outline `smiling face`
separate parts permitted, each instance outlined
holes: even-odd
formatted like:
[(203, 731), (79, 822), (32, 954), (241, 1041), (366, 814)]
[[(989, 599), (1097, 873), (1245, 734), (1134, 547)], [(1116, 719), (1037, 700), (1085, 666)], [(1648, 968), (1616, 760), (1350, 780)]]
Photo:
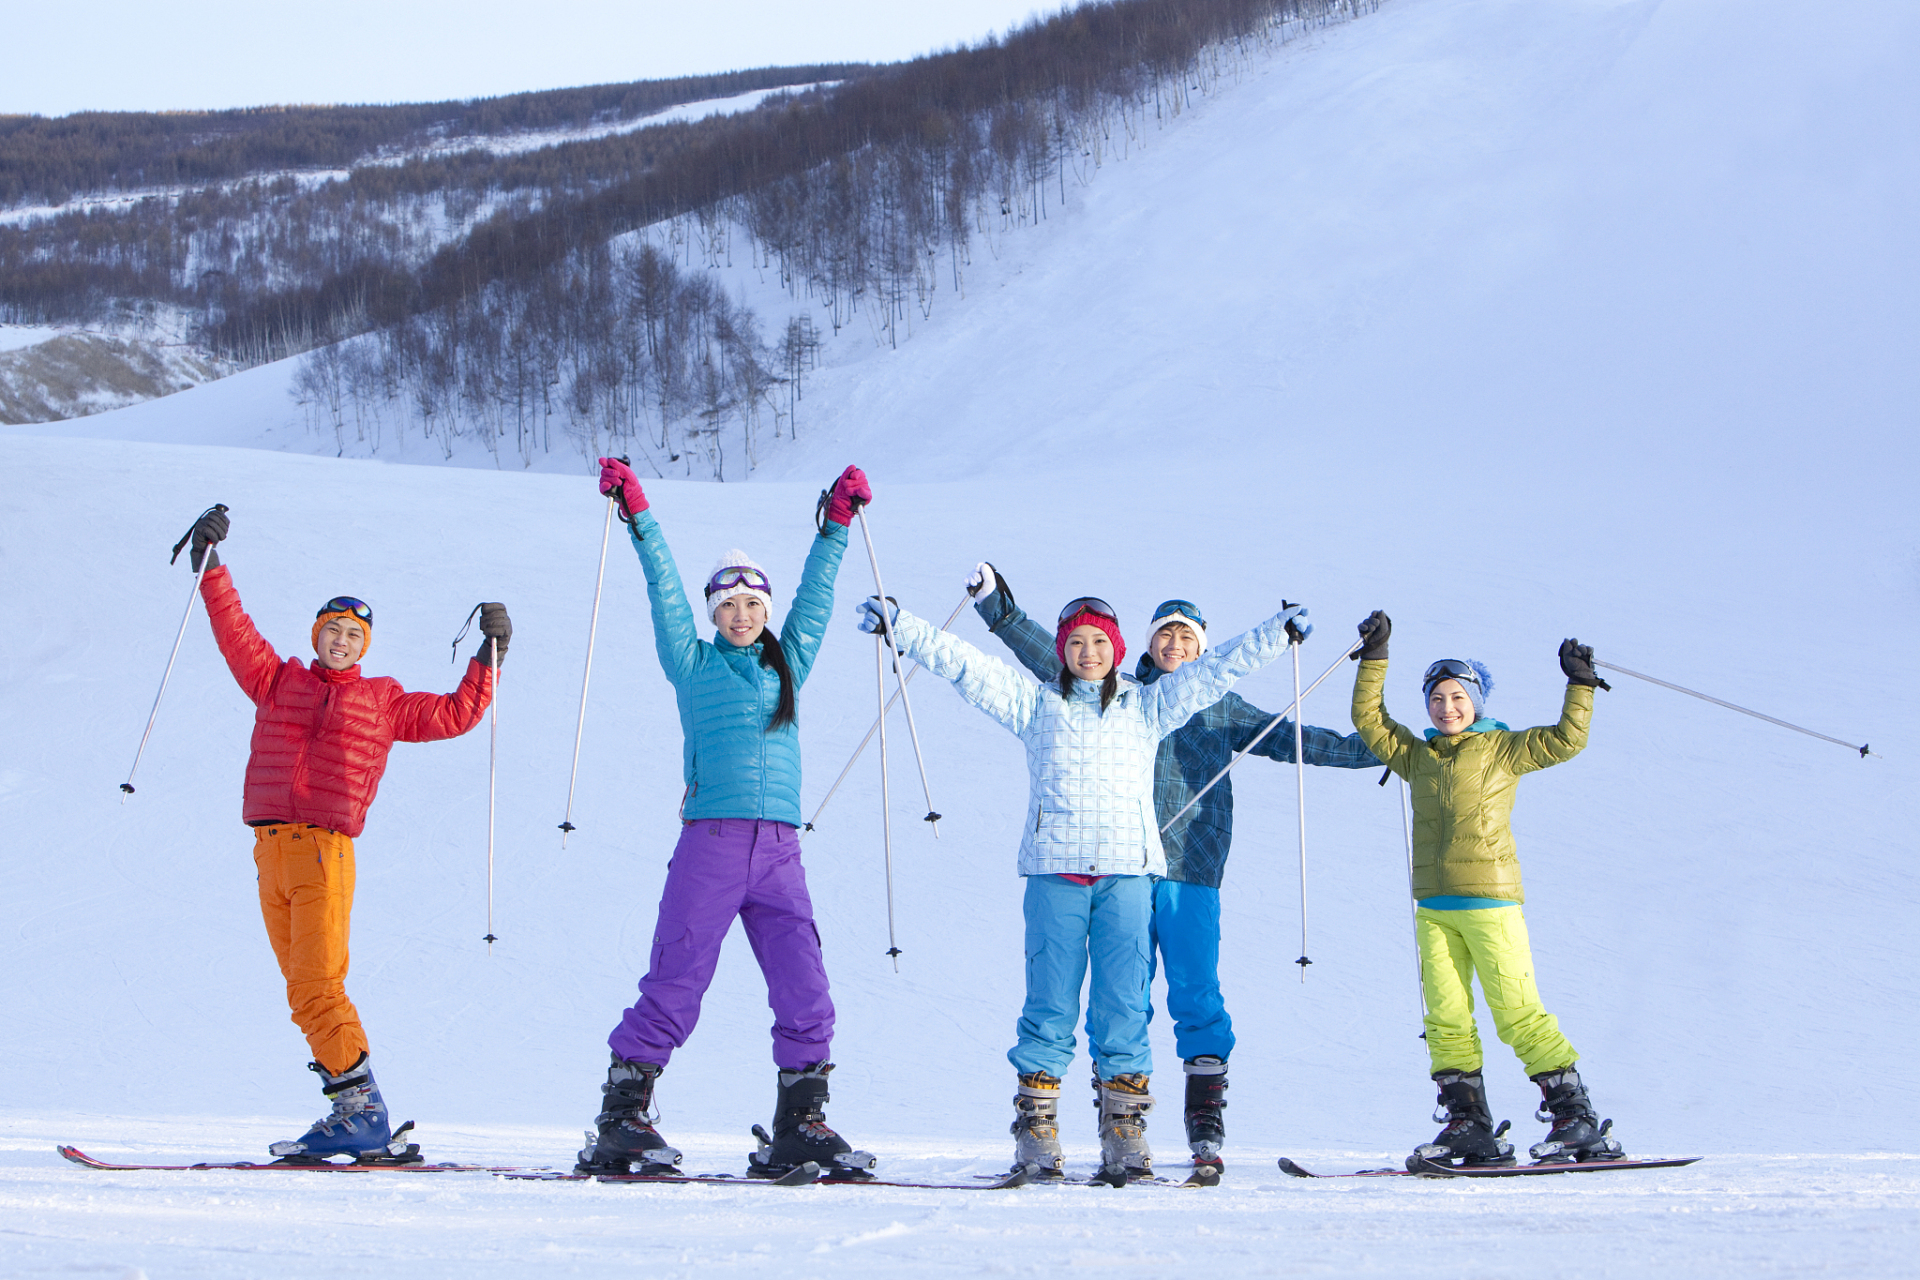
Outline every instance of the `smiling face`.
[(1111, 640), (1103, 630), (1090, 624), (1081, 624), (1070, 631), (1064, 642), (1064, 660), (1067, 671), (1079, 679), (1095, 682), (1102, 681), (1114, 666), (1114, 654)]
[(1450, 736), (1463, 732), (1475, 722), (1476, 718), (1471, 698), (1462, 684), (1456, 679), (1447, 679), (1436, 684), (1428, 695), (1427, 706), (1431, 721), (1441, 734)]
[(767, 624), (767, 609), (764, 601), (753, 595), (743, 593), (731, 596), (721, 602), (714, 610), (714, 621), (724, 639), (738, 647), (745, 647), (758, 641)]
[(1149, 658), (1161, 672), (1172, 672), (1185, 663), (1195, 660), (1200, 654), (1199, 636), (1184, 622), (1175, 621), (1167, 624), (1155, 632), (1148, 642)]
[(316, 642), (317, 660), (322, 666), (332, 670), (346, 670), (357, 663), (366, 646), (367, 639), (365, 630), (359, 621), (350, 617), (335, 617), (329, 619), (320, 629)]

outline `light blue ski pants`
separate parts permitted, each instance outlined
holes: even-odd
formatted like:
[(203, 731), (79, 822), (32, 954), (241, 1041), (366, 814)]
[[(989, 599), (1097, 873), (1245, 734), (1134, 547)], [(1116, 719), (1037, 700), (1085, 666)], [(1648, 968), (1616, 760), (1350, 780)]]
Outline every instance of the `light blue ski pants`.
[(1104, 1080), (1123, 1074), (1152, 1072), (1148, 1033), (1153, 888), (1149, 877), (1112, 875), (1085, 886), (1054, 875), (1028, 875), (1024, 895), (1026, 971), (1026, 1003), (1017, 1026), (1018, 1040), (1007, 1056), (1018, 1072), (1064, 1076), (1074, 1055), (1082, 994), (1091, 960), (1092, 979), (1087, 1008), (1089, 1045), (1097, 1075)]
[(1166, 879), (1153, 881), (1152, 939), (1158, 955), (1150, 958), (1150, 977), (1159, 964), (1164, 964), (1167, 984), (1166, 1010), (1173, 1019), (1177, 1049), (1183, 1061), (1210, 1054), (1227, 1061), (1236, 1043), (1219, 981), (1220, 901), (1218, 888)]

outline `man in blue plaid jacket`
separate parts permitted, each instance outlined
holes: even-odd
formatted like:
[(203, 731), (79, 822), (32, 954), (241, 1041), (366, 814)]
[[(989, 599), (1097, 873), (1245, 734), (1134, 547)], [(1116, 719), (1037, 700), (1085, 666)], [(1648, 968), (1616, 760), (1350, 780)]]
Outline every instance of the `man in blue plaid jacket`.
[[(1219, 983), (1220, 889), (1232, 834), (1231, 776), (1221, 780), (1162, 835), (1168, 871), (1154, 886), (1152, 944), (1168, 980), (1167, 1004), (1187, 1078), (1184, 1122), (1196, 1164), (1221, 1165), (1227, 1064), (1235, 1040)], [(1154, 804), (1159, 821), (1166, 824), (1274, 717), (1231, 692), (1161, 742), (1155, 764)], [(1029, 619), (992, 566), (982, 561), (966, 583), (980, 616), (1027, 670), (1043, 682), (1055, 682), (1061, 669), (1052, 632)], [(1148, 684), (1207, 650), (1205, 617), (1192, 602), (1175, 598), (1158, 606), (1149, 625), (1149, 641), (1134, 676)], [(1379, 768), (1380, 763), (1359, 736), (1303, 725), (1301, 734), (1306, 764), (1351, 769)], [(1284, 719), (1251, 752), (1285, 764), (1294, 762), (1294, 727)]]

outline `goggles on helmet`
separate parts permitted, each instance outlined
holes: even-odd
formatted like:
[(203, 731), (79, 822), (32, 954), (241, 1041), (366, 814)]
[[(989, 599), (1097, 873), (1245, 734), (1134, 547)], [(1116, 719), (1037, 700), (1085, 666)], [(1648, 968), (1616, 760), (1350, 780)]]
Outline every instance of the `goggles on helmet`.
[(1480, 688), (1480, 677), (1470, 664), (1460, 659), (1444, 659), (1435, 662), (1427, 669), (1423, 677), (1423, 688), (1429, 688), (1442, 680), (1451, 679), (1472, 685), (1476, 688)]
[(1079, 597), (1067, 603), (1060, 612), (1057, 625), (1063, 625), (1076, 615), (1084, 611), (1092, 612), (1118, 622), (1117, 613), (1110, 604), (1097, 597)]
[(709, 598), (717, 593), (741, 588), (771, 594), (770, 582), (763, 570), (747, 566), (727, 566), (719, 570), (711, 577), (704, 590), (705, 596)]
[(316, 612), (316, 619), (332, 614), (346, 613), (370, 625), (372, 613), (369, 605), (353, 597), (338, 596), (331, 599)]

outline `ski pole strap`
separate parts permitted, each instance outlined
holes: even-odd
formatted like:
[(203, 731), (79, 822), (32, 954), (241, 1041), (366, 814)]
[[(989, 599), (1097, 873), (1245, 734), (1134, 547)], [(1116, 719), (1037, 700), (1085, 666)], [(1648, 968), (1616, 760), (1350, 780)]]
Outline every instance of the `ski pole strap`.
[(1863, 759), (1871, 754), (1868, 744), (1857, 745), (1727, 701), (1608, 662), (1595, 659), (1593, 665), (1615, 671), (1739, 712), (1800, 733), (1857, 751)]
[(169, 565), (175, 563), (181, 551), (188, 546), (200, 521), (217, 512), (225, 512), (230, 509), (224, 504), (216, 503), (201, 514), (176, 543), (172, 547)]
[(483, 606), (477, 603), (468, 616), (465, 623), (450, 645), (452, 652), (450, 663), (457, 661), (458, 645), (468, 634), (475, 619)]

